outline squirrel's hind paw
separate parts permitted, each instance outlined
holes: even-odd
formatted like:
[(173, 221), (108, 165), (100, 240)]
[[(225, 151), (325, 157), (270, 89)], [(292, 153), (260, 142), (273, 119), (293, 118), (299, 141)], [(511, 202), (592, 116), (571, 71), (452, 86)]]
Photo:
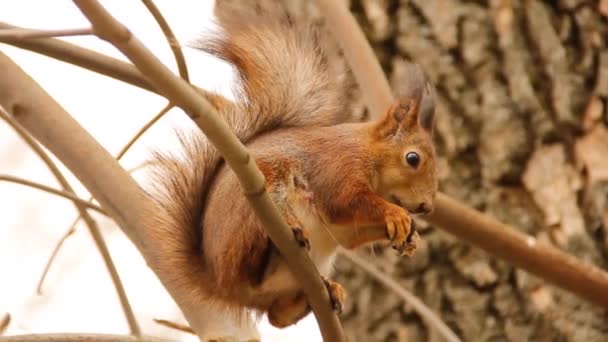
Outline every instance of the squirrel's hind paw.
[(346, 292), (340, 284), (336, 282), (323, 277), (323, 280), (328, 291), (331, 303), (333, 310), (340, 314), (342, 313), (343, 306), (346, 296)]

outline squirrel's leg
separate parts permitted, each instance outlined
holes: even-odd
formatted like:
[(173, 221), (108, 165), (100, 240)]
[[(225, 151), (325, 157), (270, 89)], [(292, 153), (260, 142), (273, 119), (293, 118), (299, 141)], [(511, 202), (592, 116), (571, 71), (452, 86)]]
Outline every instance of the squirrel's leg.
[(308, 251), (311, 248), (307, 230), (305, 229), (295, 215), (292, 209), (289, 204), (285, 201), (275, 201), (276, 205), (284, 218), (288, 226), (292, 230), (295, 239), (301, 247), (305, 247)]
[(299, 292), (294, 296), (286, 296), (280, 297), (272, 303), (268, 311), (268, 318), (270, 323), (277, 328), (282, 328), (294, 324), (306, 316), (311, 310), (305, 294), (303, 292)]
[[(296, 170), (288, 165), (280, 165), (258, 162), (258, 165), (266, 177), (267, 183), (267, 190), (277, 208), (294, 234), (294, 237), (300, 246), (310, 250), (310, 243), (307, 229), (303, 227), (296, 215), (293, 208), (297, 205), (299, 201), (306, 200), (307, 192), (305, 188), (305, 183), (299, 177)], [(266, 267), (263, 274), (259, 288), (263, 292), (276, 290), (280, 288), (285, 289), (297, 289), (299, 286), (293, 277), (283, 258), (273, 245), (271, 249)]]
[(293, 210), (294, 207), (310, 200), (310, 194), (307, 183), (299, 174), (295, 167), (287, 165), (258, 162), (258, 166), (265, 175), (267, 182), (267, 190), (288, 225), (292, 230), (295, 238), (299, 245), (310, 250), (310, 243), (307, 229), (302, 226)]
[[(281, 297), (274, 301), (268, 311), (268, 318), (270, 323), (275, 327), (282, 328), (294, 324), (306, 316), (311, 310), (311, 308), (304, 293), (299, 291), (295, 296), (287, 296)], [(332, 308), (339, 314), (342, 312), (343, 304), (346, 296), (343, 287), (338, 283), (323, 277), (324, 283), (328, 291)]]
[(372, 242), (388, 238), (395, 249), (402, 255), (411, 255), (415, 249), (419, 238), (410, 215), (404, 208), (389, 202), (374, 192), (367, 190), (364, 190), (349, 194), (350, 200), (344, 201), (337, 197), (336, 203), (347, 203), (346, 205), (336, 206), (331, 218), (332, 222), (349, 225), (355, 227), (342, 241), (346, 241), (346, 247), (353, 248)]

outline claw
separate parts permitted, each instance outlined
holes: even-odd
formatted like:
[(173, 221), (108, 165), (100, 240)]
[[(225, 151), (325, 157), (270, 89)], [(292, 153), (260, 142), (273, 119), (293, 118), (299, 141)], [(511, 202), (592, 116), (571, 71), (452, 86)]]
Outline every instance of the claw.
[(294, 234), (294, 237), (301, 247), (305, 247), (308, 250), (312, 249), (311, 248), (310, 241), (308, 238), (306, 233), (302, 228), (298, 227), (293, 227), (292, 230)]
[(410, 231), (407, 236), (406, 239), (406, 243), (412, 243), (413, 235), (418, 233), (417, 232), (415, 220), (412, 220), (411, 223), (410, 227)]
[(332, 309), (338, 313), (336, 314), (341, 314), (343, 309), (343, 304), (345, 297), (345, 291), (339, 283), (329, 280), (323, 277), (323, 281), (327, 289), (331, 301)]

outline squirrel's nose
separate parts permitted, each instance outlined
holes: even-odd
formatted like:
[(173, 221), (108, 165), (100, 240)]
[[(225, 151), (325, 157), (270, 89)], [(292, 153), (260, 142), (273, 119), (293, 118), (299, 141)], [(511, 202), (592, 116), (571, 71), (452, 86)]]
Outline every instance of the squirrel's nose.
[(432, 212), (433, 211), (433, 207), (432, 204), (426, 202), (422, 202), (419, 206), (416, 211), (416, 213), (421, 214), (428, 214)]

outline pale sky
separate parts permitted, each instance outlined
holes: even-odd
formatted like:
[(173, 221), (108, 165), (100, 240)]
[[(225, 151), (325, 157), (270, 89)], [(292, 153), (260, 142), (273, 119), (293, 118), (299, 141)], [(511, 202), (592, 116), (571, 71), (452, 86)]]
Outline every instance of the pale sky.
[[(12, 315), (12, 322), (5, 334), (56, 332), (90, 332), (126, 334), (128, 329), (109, 277), (85, 226), (80, 224), (77, 231), (63, 247), (47, 279), (42, 297), (35, 294), (37, 281), (49, 255), (76, 215), (73, 205), (65, 200), (17, 185), (0, 182), (0, 317), (7, 311)], [(114, 155), (141, 126), (165, 106), (166, 99), (112, 79), (48, 58), (0, 44), (0, 50), (8, 55), (30, 75)], [(98, 220), (124, 283), (128, 295), (144, 333), (179, 340), (197, 340), (191, 336), (154, 324), (153, 317), (184, 322), (179, 311), (138, 253), (111, 220), (92, 213)], [(69, 0), (42, 1), (38, 0), (0, 1), (0, 21), (23, 27), (42, 29), (88, 28), (88, 22)], [(156, 24), (140, 1), (106, 0), (101, 2), (118, 19), (129, 27), (164, 63), (177, 72), (171, 51)], [(38, 159), (6, 124), (0, 121), (0, 174), (8, 174), (57, 187), (55, 180)], [(211, 28), (212, 0), (173, 1), (155, 0), (157, 6), (161, 9), (182, 44), (197, 37), (203, 30)], [(151, 129), (124, 158), (122, 164), (126, 168), (135, 167), (145, 159), (152, 148), (174, 148), (173, 127), (190, 128), (194, 127), (181, 111), (174, 109)], [(232, 74), (229, 66), (186, 48), (185, 52), (192, 82), (202, 87), (228, 93)], [(263, 341), (312, 341), (321, 340), (313, 315), (293, 327), (281, 331), (271, 328), (265, 319), (260, 324)], [(79, 37), (66, 40), (115, 57), (123, 58), (112, 46), (94, 37)], [(87, 191), (71, 176), (67, 175), (80, 197), (88, 197)]]

